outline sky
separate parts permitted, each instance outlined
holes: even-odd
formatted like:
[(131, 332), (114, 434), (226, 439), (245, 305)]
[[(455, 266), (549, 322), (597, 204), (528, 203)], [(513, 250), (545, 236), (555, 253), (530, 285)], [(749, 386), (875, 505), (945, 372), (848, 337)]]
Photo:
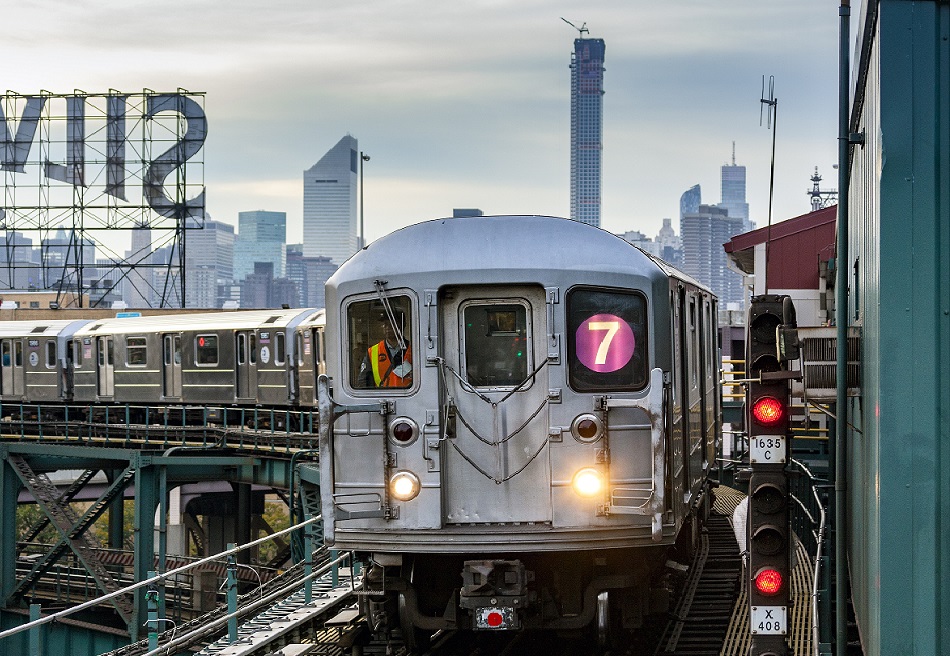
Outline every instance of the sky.
[(202, 154), (209, 217), (236, 225), (239, 211), (262, 209), (287, 212), (289, 243), (302, 236), (302, 174), (346, 133), (358, 138), (360, 149), (371, 157), (364, 167), (365, 228), (368, 241), (421, 220), (450, 216), (454, 208), (480, 208), (487, 214), (545, 214), (565, 217), (569, 214), (570, 58), (577, 32), (561, 16), (605, 40), (602, 227), (613, 232), (639, 230), (653, 237), (668, 216), (678, 233), (679, 195), (700, 183), (706, 204), (720, 201), (720, 166), (732, 160), (747, 167), (747, 196), (752, 220), (762, 227), (768, 220), (772, 132), (761, 117), (761, 86), (773, 76), (777, 115), (773, 223), (809, 212), (810, 177), (818, 166), (825, 188), (836, 188), (838, 4), (837, 0), (595, 0), (585, 3), (556, 0), (268, 0), (179, 0), (147, 1), (5, 0), (0, 48), (0, 87), (21, 94), (157, 90), (203, 92), (209, 131)]

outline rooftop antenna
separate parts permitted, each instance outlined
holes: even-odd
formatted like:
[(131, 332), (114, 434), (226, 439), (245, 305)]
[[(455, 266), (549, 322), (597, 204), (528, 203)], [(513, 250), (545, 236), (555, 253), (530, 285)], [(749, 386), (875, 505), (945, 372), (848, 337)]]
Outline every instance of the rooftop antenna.
[(573, 23), (562, 17), (559, 18), (563, 21), (572, 27), (579, 32), (579, 38), (582, 38), (585, 33), (589, 34), (589, 31), (586, 27), (586, 21), (579, 28)]
[(817, 211), (825, 208), (837, 201), (837, 190), (822, 190), (820, 187), (820, 182), (822, 178), (819, 174), (817, 165), (815, 171), (810, 179), (813, 184), (812, 188), (806, 192), (811, 197), (811, 205), (812, 211)]
[(765, 293), (768, 293), (768, 266), (771, 235), (772, 212), (774, 189), (775, 151), (776, 143), (778, 99), (774, 96), (774, 76), (770, 76), (768, 98), (765, 97), (765, 79), (762, 75), (762, 89), (760, 99), (760, 125), (761, 127), (763, 110), (767, 107), (767, 128), (773, 131), (770, 177), (768, 220), (767, 235), (765, 247), (765, 269), (763, 278)]

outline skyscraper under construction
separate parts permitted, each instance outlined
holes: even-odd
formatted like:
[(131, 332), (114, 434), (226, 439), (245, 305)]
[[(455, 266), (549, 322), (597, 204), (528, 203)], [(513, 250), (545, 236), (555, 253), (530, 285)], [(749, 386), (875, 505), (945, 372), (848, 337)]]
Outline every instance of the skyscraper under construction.
[[(603, 39), (577, 38), (574, 42), (574, 50), (571, 63), (571, 155), (570, 218), (599, 227), (601, 219), (601, 173), (602, 151), (603, 82), (605, 43)], [(583, 28), (581, 34), (587, 31)]]

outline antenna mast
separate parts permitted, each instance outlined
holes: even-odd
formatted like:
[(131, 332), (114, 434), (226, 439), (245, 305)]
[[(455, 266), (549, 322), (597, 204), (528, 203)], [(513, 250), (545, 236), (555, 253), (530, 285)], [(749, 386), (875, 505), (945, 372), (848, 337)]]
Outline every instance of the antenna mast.
[(774, 76), (770, 76), (768, 98), (765, 97), (765, 83), (763, 74), (762, 79), (762, 90), (760, 98), (760, 124), (761, 126), (763, 109), (767, 106), (767, 127), (772, 130), (773, 135), (772, 144), (769, 197), (768, 221), (767, 236), (765, 247), (765, 270), (763, 274), (765, 293), (768, 293), (768, 266), (771, 235), (772, 213), (774, 190), (775, 150), (777, 126), (777, 116), (778, 100), (774, 94)]

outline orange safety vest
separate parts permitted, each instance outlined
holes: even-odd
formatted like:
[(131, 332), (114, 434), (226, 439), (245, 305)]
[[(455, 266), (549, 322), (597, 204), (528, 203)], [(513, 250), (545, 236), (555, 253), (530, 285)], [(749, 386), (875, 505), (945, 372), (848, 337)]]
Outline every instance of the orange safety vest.
[[(372, 368), (373, 376), (376, 387), (409, 387), (411, 383), (411, 370), (405, 377), (401, 377), (392, 371), (391, 361), (383, 340), (369, 348), (369, 358)], [(411, 364), (411, 346), (407, 346), (403, 356), (403, 362)]]

